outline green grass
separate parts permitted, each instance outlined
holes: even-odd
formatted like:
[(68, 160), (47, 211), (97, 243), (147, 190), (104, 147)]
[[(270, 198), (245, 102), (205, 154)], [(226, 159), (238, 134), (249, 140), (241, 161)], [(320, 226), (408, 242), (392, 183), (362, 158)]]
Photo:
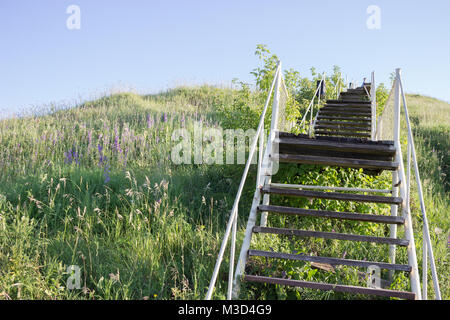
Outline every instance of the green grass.
[[(0, 120), (0, 299), (200, 299), (205, 295), (244, 165), (175, 165), (170, 161), (171, 135), (174, 129), (184, 127), (192, 132), (194, 121), (203, 121), (205, 127), (254, 127), (264, 96), (247, 92), (203, 86), (196, 88), (178, 88), (159, 95), (143, 96), (126, 93), (103, 98), (69, 110), (60, 110), (44, 116)], [(448, 299), (450, 295), (447, 237), (449, 231), (448, 206), (448, 129), (449, 105), (430, 98), (410, 96), (409, 100), (427, 206), (433, 237), (443, 296)], [(386, 186), (389, 175), (374, 179), (357, 170), (335, 170), (304, 166), (282, 169), (276, 179), (293, 183), (359, 185), (381, 188)], [(327, 254), (338, 255), (345, 251), (350, 258), (385, 259), (385, 252), (371, 245), (352, 246), (334, 241), (294, 241), (290, 239), (255, 237), (253, 245), (257, 247), (314, 252), (326, 246)], [(362, 280), (352, 268), (337, 269), (335, 275), (318, 271), (303, 263), (268, 264), (264, 261), (251, 261), (251, 271), (263, 270), (276, 274), (284, 266), (290, 276), (313, 280), (358, 283)], [(250, 285), (243, 291), (242, 298), (351, 299), (355, 296), (312, 291)], [(327, 221), (321, 224), (309, 219), (298, 221), (271, 216), (270, 223), (298, 224), (317, 230), (356, 231), (362, 234), (386, 234), (386, 228), (371, 224), (341, 223)], [(241, 202), (238, 238), (242, 239), (254, 188), (255, 170), (253, 166)], [(365, 213), (375, 209), (373, 205), (348, 204), (316, 200), (312, 203), (291, 203), (316, 208), (335, 206), (335, 210), (357, 210)], [(66, 288), (67, 268), (70, 264), (80, 266), (82, 273), (82, 290), (71, 290)], [(219, 278), (215, 298), (225, 298), (228, 258), (226, 258)], [(421, 240), (417, 200), (413, 205), (418, 245)], [(399, 274), (393, 287), (407, 290), (408, 280)], [(399, 250), (398, 262), (406, 262), (406, 252)], [(248, 114), (257, 115), (254, 123), (249, 121)], [(273, 198), (280, 203), (287, 200)]]

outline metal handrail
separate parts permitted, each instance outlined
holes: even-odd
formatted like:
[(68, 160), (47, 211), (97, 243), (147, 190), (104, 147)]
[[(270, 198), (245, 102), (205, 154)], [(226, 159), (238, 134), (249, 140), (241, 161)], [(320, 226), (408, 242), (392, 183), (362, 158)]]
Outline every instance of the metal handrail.
[(410, 197), (410, 185), (411, 163), (411, 156), (414, 163), (414, 169), (418, 190), (423, 222), (423, 259), (422, 263), (423, 271), (423, 289), (422, 298), (427, 300), (427, 277), (428, 257), (430, 262), (433, 284), (434, 285), (435, 297), (438, 301), (442, 299), (437, 274), (433, 250), (429, 231), (429, 227), (423, 195), (423, 193), (416, 153), (409, 116), (406, 99), (406, 95), (403, 87), (403, 83), (400, 72), (398, 74), (398, 80), (400, 85), (402, 96), (404, 113), (408, 132), (407, 173), (408, 173), (407, 182), (408, 191), (407, 196), (408, 209), (409, 209)]
[[(260, 143), (260, 149), (258, 165), (258, 173), (261, 172), (262, 167), (262, 151), (264, 136), (264, 121), (275, 85), (277, 86), (276, 91), (276, 96), (279, 96), (280, 78), (282, 78), (281, 69), (281, 62), (279, 62), (277, 66), (273, 81), (264, 107), (260, 119), (257, 130), (250, 149), (249, 155), (239, 187), (231, 212), (219, 253), (205, 300), (210, 300), (212, 296), (220, 267), (222, 262), (225, 251), (231, 232), (232, 232), (232, 239), (230, 257), (230, 261), (228, 285), (227, 298), (231, 299), (232, 292), (233, 288), (234, 258), (236, 242), (236, 232), (237, 228), (238, 206), (247, 177), (251, 163), (255, 154), (256, 149), (259, 139)], [(272, 115), (276, 116), (278, 112), (278, 107), (272, 109)], [(270, 140), (266, 147), (266, 153), (269, 147)], [(260, 175), (258, 174), (257, 183), (258, 185)], [(271, 136), (273, 133), (273, 128), (271, 128)]]
[(372, 109), (371, 116), (372, 114), (371, 123), (371, 138), (372, 140), (376, 140), (376, 110), (377, 106), (376, 91), (375, 77), (375, 73), (373, 70), (371, 77), (371, 90), (370, 94), (371, 102), (371, 111)]
[[(314, 103), (315, 99), (318, 94), (319, 90), (322, 86), (322, 84), (325, 80), (325, 73), (324, 73), (321, 80), (320, 81), (319, 85), (317, 87), (313, 97), (303, 117), (299, 126), (301, 129), (302, 125), (304, 130), (305, 129), (304, 126), (306, 123), (305, 121), (308, 114), (309, 111), (310, 113), (310, 127), (309, 134), (311, 135), (312, 132), (311, 129), (313, 122), (312, 117), (313, 119)], [(320, 96), (319, 99), (320, 101)], [(311, 112), (310, 110), (311, 108)]]
[[(394, 96), (394, 142), (397, 150), (396, 159), (399, 163), (399, 170), (394, 176), (394, 182), (399, 184), (400, 197), (404, 200), (402, 207), (403, 214), (405, 218), (405, 236), (410, 242), (408, 249), (408, 259), (412, 269), (410, 276), (411, 280), (411, 290), (416, 293), (417, 300), (427, 299), (427, 290), (428, 280), (427, 276), (428, 268), (428, 259), (430, 262), (433, 284), (435, 295), (435, 299), (442, 300), (437, 274), (433, 250), (430, 236), (429, 227), (418, 165), (416, 153), (405, 93), (400, 69), (396, 69), (396, 76), (391, 89), (387, 102), (388, 104), (393, 94)], [(412, 220), (410, 208), (411, 190), (411, 160), (414, 164), (414, 168), (423, 222), (423, 232), (422, 291), (420, 287), (420, 279), (417, 264), (417, 259), (412, 226)], [(407, 147), (406, 174), (402, 153), (400, 139), (400, 129), (401, 105), (403, 102), (403, 113), (406, 121), (407, 135)], [(386, 105), (382, 115), (377, 123), (376, 138), (381, 140), (384, 116), (389, 109)], [(391, 261), (395, 256), (395, 248), (390, 251)], [(396, 230), (391, 230), (391, 237), (396, 237)], [(396, 215), (396, 211), (392, 213)]]

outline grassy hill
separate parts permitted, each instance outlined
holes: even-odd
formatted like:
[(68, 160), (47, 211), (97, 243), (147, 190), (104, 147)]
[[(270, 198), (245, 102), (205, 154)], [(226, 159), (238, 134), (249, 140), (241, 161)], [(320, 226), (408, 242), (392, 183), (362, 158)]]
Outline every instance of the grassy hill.
[[(243, 169), (243, 165), (176, 165), (169, 159), (173, 143), (171, 136), (174, 129), (185, 128), (192, 132), (194, 123), (201, 121), (205, 127), (255, 126), (262, 97), (243, 90), (222, 89), (205, 87), (179, 88), (158, 95), (142, 96), (126, 93), (106, 97), (69, 110), (62, 110), (43, 116), (0, 120), (0, 299), (200, 299), (205, 295), (225, 227)], [(432, 233), (443, 296), (450, 299), (450, 291), (447, 240), (449, 229), (449, 141), (450, 105), (434, 99), (418, 96), (408, 96)], [(297, 180), (292, 182), (350, 183), (383, 187), (388, 179), (377, 182), (357, 170), (329, 170), (319, 182), (316, 174), (321, 169), (303, 165), (296, 174)], [(352, 296), (259, 286), (248, 286), (243, 298), (352, 298)], [(344, 275), (344, 282), (352, 283), (360, 281), (355, 271), (344, 269), (330, 275), (305, 265), (291, 265), (294, 273), (305, 278), (323, 280)], [(239, 238), (242, 238), (254, 188), (255, 168), (252, 168), (240, 207)], [(81, 290), (67, 290), (67, 267), (75, 264), (81, 268)], [(319, 242), (287, 244), (280, 240), (271, 244), (274, 248), (290, 246), (310, 251), (320, 246)], [(371, 246), (357, 248), (341, 247), (335, 242), (329, 242), (330, 253), (346, 250), (349, 257), (362, 249), (370, 250)], [(349, 225), (330, 222), (315, 228), (325, 230), (345, 230)], [(223, 269), (216, 293), (217, 298), (224, 298), (226, 273)], [(384, 234), (386, 229), (370, 225), (360, 229), (361, 233)], [(398, 275), (392, 287), (407, 290), (406, 277)], [(416, 227), (420, 220), (417, 200), (413, 205)], [(278, 179), (285, 182), (289, 175), (281, 169)], [(324, 202), (310, 203), (310, 207), (330, 205)], [(259, 238), (254, 240), (257, 247), (267, 245)], [(366, 212), (374, 208), (367, 205), (356, 209)], [(254, 261), (254, 270), (267, 265)], [(406, 252), (399, 253), (399, 261), (406, 259)], [(382, 252), (375, 252), (373, 258), (384, 257)], [(421, 233), (418, 229), (417, 238), (420, 244)], [(314, 225), (313, 221), (305, 220), (301, 222)]]

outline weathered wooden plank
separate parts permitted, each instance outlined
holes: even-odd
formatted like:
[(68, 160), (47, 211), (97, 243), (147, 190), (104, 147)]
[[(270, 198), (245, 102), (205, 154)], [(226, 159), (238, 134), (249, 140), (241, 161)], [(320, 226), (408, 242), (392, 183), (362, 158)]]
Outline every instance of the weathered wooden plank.
[(401, 216), (390, 216), (367, 214), (358, 213), (342, 212), (331, 211), (323, 210), (317, 210), (297, 208), (279, 206), (267, 205), (260, 205), (258, 208), (259, 211), (264, 212), (268, 212), (280, 214), (292, 215), (308, 217), (313, 217), (346, 220), (368, 222), (380, 223), (389, 224), (395, 224), (400, 225), (404, 224), (405, 219)]
[(346, 143), (341, 143), (333, 141), (329, 141), (316, 139), (308, 139), (282, 138), (275, 141), (279, 143), (280, 152), (282, 150), (297, 149), (300, 151), (304, 151), (303, 154), (310, 154), (308, 150), (312, 150), (332, 152), (336, 152), (334, 155), (338, 155), (337, 152), (356, 154), (351, 157), (356, 157), (360, 155), (387, 156), (392, 158), (395, 154), (395, 150), (394, 146), (362, 144)]
[(371, 109), (371, 105), (364, 104), (360, 104), (357, 102), (353, 102), (355, 103), (327, 103), (323, 106), (325, 107), (334, 108), (343, 108), (356, 109), (354, 110), (361, 109)]
[(394, 146), (394, 141), (388, 140), (373, 141), (369, 140), (363, 140), (356, 138), (333, 137), (329, 137), (313, 138), (310, 137), (306, 134), (295, 134), (283, 132), (279, 132), (279, 138), (285, 138), (302, 139), (314, 141), (327, 141), (343, 143), (350, 143), (360, 145), (371, 145), (386, 146), (390, 146), (390, 147)]
[(367, 138), (371, 136), (371, 134), (367, 133), (362, 133), (347, 131), (330, 131), (316, 130), (315, 133), (316, 135), (320, 135), (339, 136), (348, 136), (361, 137), (365, 137)]
[(370, 266), (375, 265), (381, 269), (398, 271), (411, 272), (412, 268), (408, 265), (398, 264), (393, 264), (381, 262), (366, 261), (328, 257), (314, 256), (294, 254), (281, 253), (256, 250), (249, 250), (249, 256), (254, 256), (288, 260), (301, 261), (311, 262), (322, 263), (333, 265), (342, 265), (366, 268)]
[(353, 194), (347, 193), (325, 192), (303, 190), (299, 190), (282, 188), (277, 188), (269, 186), (265, 186), (260, 190), (264, 193), (281, 195), (288, 196), (294, 196), (308, 198), (316, 198), (343, 201), (366, 202), (379, 203), (383, 203), (400, 205), (402, 202), (402, 198), (398, 197), (393, 197), (370, 195)]
[(326, 112), (329, 113), (353, 113), (360, 114), (364, 115), (371, 114), (371, 109), (369, 108), (357, 108), (351, 109), (353, 108), (337, 107), (328, 107), (326, 106), (320, 109), (321, 114), (322, 113)]
[(318, 120), (323, 119), (329, 119), (341, 121), (342, 120), (347, 120), (363, 122), (371, 122), (371, 119), (364, 116), (347, 117), (343, 116), (335, 116), (326, 114), (322, 115), (320, 113), (317, 117)]
[(256, 226), (252, 228), (254, 233), (260, 233), (273, 234), (293, 236), (304, 237), (308, 237), (328, 239), (341, 240), (353, 241), (360, 242), (367, 242), (385, 244), (395, 245), (408, 247), (409, 241), (405, 239), (399, 239), (382, 237), (378, 237), (361, 235), (347, 234), (332, 232), (326, 232), (303, 230), (292, 229), (278, 228), (273, 228)]
[(258, 276), (250, 275), (245, 275), (243, 280), (249, 282), (253, 282), (273, 284), (284, 285), (298, 287), (315, 289), (327, 291), (343, 292), (347, 293), (356, 294), (371, 295), (387, 297), (395, 297), (400, 299), (404, 299), (415, 300), (415, 294), (411, 292), (400, 291), (384, 289), (379, 289), (364, 287), (352, 286), (335, 284), (331, 284), (312, 282), (296, 280), (267, 277)]
[[(332, 99), (331, 99), (326, 101), (327, 104), (337, 103), (346, 104), (352, 104), (356, 102), (352, 100), (338, 99), (340, 100)], [(371, 105), (371, 102), (369, 101), (361, 101), (357, 103), (360, 104), (366, 104)]]
[(349, 167), (354, 168), (374, 169), (391, 170), (393, 171), (397, 169), (399, 165), (395, 162), (373, 160), (357, 159), (346, 158), (328, 157), (330, 158), (325, 157), (308, 155), (280, 154), (275, 154), (274, 157), (275, 159), (279, 159), (280, 162), (289, 163), (296, 163), (311, 164), (331, 166)]
[(331, 125), (327, 125), (317, 122), (314, 128), (317, 129), (333, 129), (339, 131), (339, 130), (348, 131), (370, 131), (370, 126), (351, 126)]
[(354, 127), (354, 126), (358, 127), (371, 128), (371, 126), (366, 123), (362, 122), (345, 122), (329, 121), (321, 120), (316, 122), (316, 125), (332, 125), (342, 127)]
[[(393, 161), (393, 157), (389, 155), (380, 153), (381, 154), (367, 153), (359, 153), (340, 151), (306, 147), (308, 146), (300, 147), (295, 145), (283, 144), (279, 144), (279, 154), (292, 154), (305, 155), (320, 156), (330, 158), (335, 157), (344, 158), (361, 159), (372, 160), (389, 161)], [(316, 137), (322, 137), (321, 135)]]
[(334, 110), (324, 109), (323, 108), (319, 110), (319, 116), (330, 115), (334, 115), (338, 116), (343, 115), (343, 116), (360, 117), (368, 117), (372, 114), (368, 112), (344, 111), (339, 109)]

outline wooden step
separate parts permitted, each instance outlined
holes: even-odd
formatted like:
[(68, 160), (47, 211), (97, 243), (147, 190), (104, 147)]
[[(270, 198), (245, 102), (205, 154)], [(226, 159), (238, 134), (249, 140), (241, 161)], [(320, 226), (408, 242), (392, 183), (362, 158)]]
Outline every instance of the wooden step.
[(398, 197), (383, 196), (371, 195), (366, 195), (345, 193), (329, 192), (324, 192), (304, 190), (289, 189), (285, 188), (280, 188), (269, 186), (265, 186), (260, 189), (262, 193), (283, 195), (284, 196), (293, 196), (307, 198), (313, 198), (334, 200), (343, 201), (365, 202), (374, 203), (382, 203), (400, 205), (402, 202), (402, 198)]
[(342, 130), (347, 131), (364, 131), (371, 132), (371, 127), (369, 126), (352, 126), (332, 125), (327, 125), (320, 123), (316, 123), (315, 127), (315, 130), (320, 129), (332, 129), (338, 131), (342, 129)]
[(347, 91), (343, 91), (340, 93), (355, 93), (362, 94), (364, 93), (365, 95), (366, 91), (364, 88), (357, 88), (355, 89), (347, 89)]
[(335, 137), (311, 137), (307, 134), (298, 134), (283, 132), (278, 132), (278, 137), (281, 138), (307, 139), (319, 141), (330, 141), (342, 143), (354, 143), (368, 145), (377, 145), (390, 146), (394, 146), (394, 141), (390, 140), (376, 140), (378, 141), (365, 140), (357, 138)]
[(283, 163), (296, 163), (309, 164), (329, 166), (334, 166), (356, 168), (370, 169), (381, 170), (389, 170), (394, 171), (399, 167), (398, 163), (386, 161), (371, 160), (359, 159), (327, 157), (306, 155), (286, 154), (275, 154), (273, 158), (278, 159)]
[(369, 124), (362, 122), (342, 122), (332, 121), (318, 120), (316, 123), (316, 125), (330, 125), (342, 127), (362, 127), (366, 128), (371, 129), (371, 127)]
[(350, 91), (342, 92), (341, 91), (340, 96), (344, 97), (351, 96), (359, 97), (367, 99), (369, 98), (365, 90), (359, 91)]
[(355, 102), (351, 103), (327, 103), (323, 106), (325, 107), (332, 108), (340, 108), (359, 109), (368, 109), (372, 110), (372, 106), (369, 104), (362, 104)]
[(253, 233), (258, 233), (273, 234), (290, 236), (305, 237), (319, 238), (326, 239), (343, 240), (359, 242), (367, 242), (385, 244), (403, 246), (405, 247), (409, 245), (409, 241), (405, 239), (400, 239), (383, 237), (379, 237), (360, 235), (331, 232), (312, 231), (306, 230), (289, 229), (281, 228), (277, 228), (254, 226), (253, 229)]
[(319, 112), (323, 111), (327, 111), (328, 113), (335, 112), (358, 113), (363, 113), (366, 115), (371, 115), (371, 110), (370, 108), (354, 107), (333, 107), (323, 106), (319, 111)]
[(360, 137), (364, 137), (368, 138), (371, 137), (371, 133), (360, 133), (348, 131), (330, 131), (316, 130), (313, 132), (317, 135), (321, 135), (338, 136), (345, 136)]
[[(341, 151), (330, 150), (326, 149), (304, 147), (300, 147), (295, 145), (285, 144), (280, 144), (279, 147), (278, 153), (283, 154), (304, 155), (317, 156), (329, 158), (339, 158), (360, 159), (369, 160), (386, 161), (391, 162), (393, 161), (393, 157), (382, 153), (378, 154), (361, 153), (345, 152), (345, 150)], [(325, 137), (327, 136), (316, 136), (316, 138)]]
[(341, 92), (340, 95), (343, 96), (355, 96), (368, 99), (368, 96), (365, 90), (349, 90), (351, 91)]
[(319, 111), (319, 112), (334, 113), (338, 112), (339, 113), (348, 113), (365, 114), (363, 115), (371, 114), (371, 109), (369, 108), (365, 108), (337, 107), (333, 107), (323, 106)]
[(270, 277), (266, 277), (250, 275), (244, 275), (243, 280), (247, 282), (252, 282), (273, 284), (282, 285), (305, 288), (315, 289), (327, 291), (331, 291), (348, 293), (355, 294), (371, 295), (387, 297), (396, 297), (394, 298), (413, 300), (415, 299), (415, 294), (411, 292), (400, 291), (384, 289), (378, 289), (366, 287), (353, 286), (334, 284), (321, 283), (304, 281)]
[(342, 100), (364, 101), (368, 101), (368, 96), (364, 94), (365, 95), (360, 94), (348, 93), (341, 93), (339, 97)]
[(319, 116), (326, 115), (335, 115), (354, 116), (358, 116), (369, 117), (371, 116), (371, 112), (348, 111), (337, 109), (337, 108), (332, 110), (323, 108), (319, 110)]
[(344, 120), (358, 121), (362, 122), (362, 121), (371, 123), (369, 122), (373, 121), (369, 118), (364, 116), (365, 117), (358, 117), (360, 118), (352, 117), (345, 117), (330, 115), (326, 114), (322, 115), (320, 113), (317, 117), (317, 120), (326, 119), (335, 120), (339, 121)]
[(279, 206), (267, 205), (258, 205), (258, 211), (263, 212), (269, 212), (279, 214), (291, 215), (307, 217), (312, 217), (334, 219), (357, 221), (378, 223), (391, 224), (403, 225), (405, 221), (404, 217), (400, 216), (390, 216), (367, 214), (358, 213), (342, 212), (319, 210), (296, 208)]
[(281, 145), (283, 145), (301, 148), (311, 148), (323, 150), (327, 150), (363, 154), (369, 154), (394, 156), (396, 152), (394, 145), (380, 142), (366, 141), (368, 142), (356, 142), (352, 139), (340, 138), (311, 138), (307, 137), (305, 138), (297, 136), (286, 136), (280, 133), (280, 138), (274, 140)]
[(273, 252), (264, 251), (256, 250), (249, 250), (248, 254), (249, 256), (262, 257), (277, 259), (312, 262), (328, 264), (333, 265), (344, 265), (348, 266), (368, 268), (369, 266), (376, 265), (381, 269), (398, 271), (411, 272), (412, 267), (408, 265), (398, 264), (393, 264), (381, 262), (365, 261), (349, 259), (345, 259), (329, 257), (313, 256), (301, 254), (292, 254)]
[[(326, 101), (327, 104), (336, 104), (334, 103), (341, 104), (355, 104), (355, 101), (351, 100), (350, 101), (343, 99), (334, 100), (336, 99), (331, 99)], [(357, 103), (359, 104), (366, 105), (371, 105), (371, 102), (369, 101), (361, 101)]]

